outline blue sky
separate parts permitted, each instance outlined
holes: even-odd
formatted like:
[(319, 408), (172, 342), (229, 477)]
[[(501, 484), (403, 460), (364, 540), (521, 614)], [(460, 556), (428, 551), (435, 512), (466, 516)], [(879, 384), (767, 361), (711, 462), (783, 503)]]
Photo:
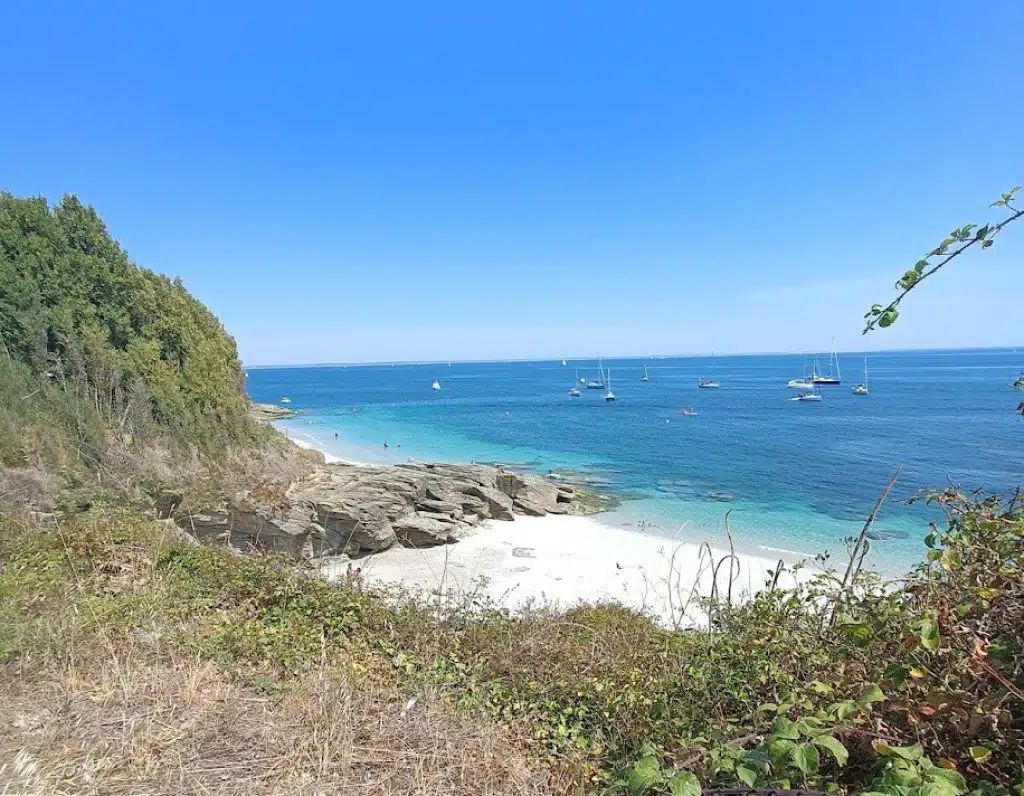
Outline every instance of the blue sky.
[(1024, 344), (1019, 299), (1024, 230), (1011, 227), (991, 250), (951, 268), (906, 301), (902, 322), (890, 330), (860, 338), (861, 316), (871, 303), (891, 296), (893, 280), (955, 225), (988, 218), (987, 203), (1024, 178), (1023, 3), (998, 0), (978, 9), (957, 2), (912, 2), (395, 4), (196, 4), (20, 3), (0, 11), (4, 27), (0, 186), (17, 194), (76, 194), (97, 207), (136, 262), (182, 279), (225, 322), (247, 364), (794, 350), (825, 348), (833, 334), (842, 349)]

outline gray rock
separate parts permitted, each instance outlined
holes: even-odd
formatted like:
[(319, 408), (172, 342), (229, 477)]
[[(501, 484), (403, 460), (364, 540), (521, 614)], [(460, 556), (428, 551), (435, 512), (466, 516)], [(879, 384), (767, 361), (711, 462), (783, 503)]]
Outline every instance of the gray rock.
[(424, 511), (442, 514), (446, 514), (457, 519), (462, 517), (464, 511), (462, 506), (457, 503), (446, 500), (426, 499), (422, 499), (416, 502), (417, 509)]
[(536, 504), (529, 500), (517, 497), (513, 503), (513, 509), (519, 513), (531, 516), (545, 516), (547, 512), (544, 508)]
[(495, 489), (474, 484), (467, 487), (465, 491), (467, 495), (481, 499), (486, 503), (491, 518), (499, 520), (513, 520), (512, 499), (505, 494)]
[(436, 519), (420, 514), (415, 514), (397, 520), (393, 525), (394, 530), (399, 540), (404, 546), (415, 547), (433, 546), (456, 541), (452, 528), (449, 524), (440, 522)]

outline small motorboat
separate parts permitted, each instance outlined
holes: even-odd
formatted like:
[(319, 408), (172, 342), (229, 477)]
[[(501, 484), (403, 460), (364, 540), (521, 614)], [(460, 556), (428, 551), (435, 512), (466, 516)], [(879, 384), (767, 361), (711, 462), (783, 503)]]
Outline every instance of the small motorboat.
[(697, 415), (697, 412), (691, 407), (686, 407), (679, 410), (679, 414), (683, 416), (693, 417)]
[(703, 389), (716, 389), (720, 388), (720, 384), (717, 380), (710, 378), (703, 378), (703, 377), (699, 379), (698, 388)]
[(285, 396), (281, 398), (280, 403), (285, 404), (287, 404), (291, 403), (291, 398), (287, 396)]
[(805, 393), (801, 393), (789, 399), (790, 401), (801, 402), (819, 402), (823, 399), (820, 394), (813, 392), (807, 392)]
[(1020, 390), (1024, 390), (1024, 373), (1022, 373), (1011, 385), (1013, 389)]

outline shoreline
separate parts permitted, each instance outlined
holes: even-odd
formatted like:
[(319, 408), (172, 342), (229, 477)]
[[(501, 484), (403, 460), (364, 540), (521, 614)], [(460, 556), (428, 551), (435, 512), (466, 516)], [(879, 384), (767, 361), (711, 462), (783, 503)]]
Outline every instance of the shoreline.
[[(320, 568), (330, 581), (346, 577), (354, 571), (367, 583), (383, 586), (397, 586), (424, 599), (457, 600), (480, 597), (513, 611), (544, 605), (568, 608), (576, 604), (613, 601), (647, 614), (664, 625), (679, 627), (699, 624), (707, 618), (693, 603), (712, 594), (712, 568), (730, 552), (717, 538), (689, 538), (685, 524), (672, 533), (655, 523), (645, 526), (649, 532), (600, 518), (614, 513), (604, 512), (588, 516), (568, 515), (529, 516), (518, 514), (510, 521), (488, 520), (451, 543), (427, 547), (394, 547), (352, 559), (324, 559)], [(814, 557), (796, 551), (771, 548), (772, 556), (735, 546), (732, 551), (738, 566), (732, 586), (733, 599), (748, 598), (765, 587), (781, 560), (784, 566), (777, 583), (781, 589), (796, 584), (789, 566)], [(378, 465), (340, 458), (323, 450), (323, 443), (312, 434), (279, 429), (298, 447), (321, 452), (326, 462), (368, 467)], [(727, 560), (720, 566), (716, 585), (722, 595), (729, 592), (729, 565)]]
[[(354, 560), (327, 560), (320, 569), (332, 581), (356, 574), (366, 583), (379, 586), (397, 585), (421, 599), (453, 603), (484, 600), (514, 612), (536, 607), (570, 608), (581, 603), (615, 602), (648, 615), (666, 627), (685, 627), (703, 624), (707, 618), (696, 602), (712, 593), (712, 569), (730, 552), (687, 541), (675, 540), (603, 524), (592, 517), (573, 516), (516, 517), (514, 521), (488, 521), (451, 544), (426, 548), (396, 547)], [(732, 598), (741, 602), (762, 590), (771, 579), (778, 560), (737, 552)], [(729, 592), (729, 560), (719, 566), (717, 586), (721, 596)], [(789, 588), (797, 582), (787, 563), (778, 580), (778, 588)]]

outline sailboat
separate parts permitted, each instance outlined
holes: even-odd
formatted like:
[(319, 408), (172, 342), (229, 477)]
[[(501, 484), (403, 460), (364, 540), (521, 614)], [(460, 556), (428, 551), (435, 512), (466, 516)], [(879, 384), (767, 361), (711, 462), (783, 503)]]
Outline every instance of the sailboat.
[(440, 381), (435, 380), (432, 384), (432, 390), (436, 391), (441, 390), (441, 386), (439, 382)]
[[(797, 389), (805, 391), (813, 391), (814, 385), (810, 376), (807, 376), (796, 379), (792, 379), (787, 382), (787, 388), (792, 389)], [(803, 367), (803, 372), (807, 374), (807, 358), (805, 353)]]
[(864, 356), (864, 373), (863, 382), (853, 387), (853, 393), (856, 395), (865, 395), (869, 394), (868, 379), (866, 355)]
[(562, 367), (567, 365), (567, 362), (564, 358), (561, 362)]
[(605, 396), (605, 400), (609, 402), (615, 401), (615, 396), (611, 388), (611, 384), (610, 369), (607, 375), (608, 385), (608, 389)]
[(646, 366), (645, 364), (644, 369), (644, 374), (641, 380), (644, 382), (648, 382), (649, 378)]
[(821, 385), (832, 386), (841, 384), (841, 378), (838, 358), (835, 347), (834, 336), (832, 339), (832, 348), (829, 366), (829, 372), (827, 375), (819, 372), (817, 362), (815, 362), (815, 370), (812, 376), (811, 381), (816, 385)]
[(603, 389), (606, 387), (605, 378), (602, 361), (599, 354), (599, 370), (597, 378), (588, 380), (584, 383), (587, 389)]
[(569, 391), (569, 395), (572, 397), (578, 397), (582, 394), (578, 386), (579, 379), (578, 376), (578, 368), (576, 374), (573, 385)]

